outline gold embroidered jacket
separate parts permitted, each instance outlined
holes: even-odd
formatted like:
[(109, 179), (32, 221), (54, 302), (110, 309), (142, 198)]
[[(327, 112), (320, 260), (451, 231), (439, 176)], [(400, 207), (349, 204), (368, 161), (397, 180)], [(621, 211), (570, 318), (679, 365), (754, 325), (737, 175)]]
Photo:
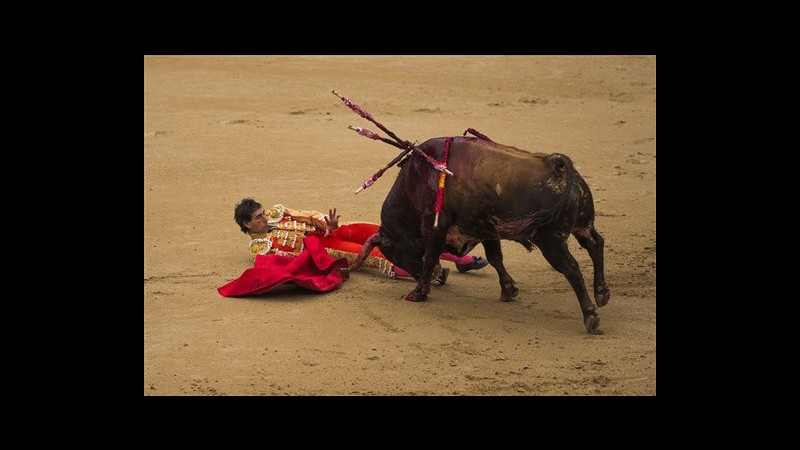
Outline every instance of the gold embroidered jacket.
[(269, 230), (265, 233), (250, 233), (251, 238), (250, 249), (254, 259), (258, 253), (264, 255), (270, 252), (282, 254), (298, 255), (303, 249), (303, 237), (310, 234), (323, 235), (327, 229), (327, 225), (324, 220), (325, 214), (310, 210), (297, 210), (286, 207), (281, 204), (277, 204), (265, 210), (265, 215), (270, 226)]

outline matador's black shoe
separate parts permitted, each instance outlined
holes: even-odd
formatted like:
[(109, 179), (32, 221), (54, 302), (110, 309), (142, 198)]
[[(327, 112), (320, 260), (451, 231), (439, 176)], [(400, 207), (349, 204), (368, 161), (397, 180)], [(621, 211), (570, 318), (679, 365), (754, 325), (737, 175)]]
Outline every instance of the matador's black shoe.
[(473, 257), (473, 261), (470, 263), (461, 265), (456, 264), (457, 271), (461, 273), (466, 272), (472, 270), (477, 270), (485, 267), (490, 263), (484, 258), (479, 256), (477, 257)]
[(442, 268), (439, 275), (433, 278), (433, 282), (439, 285), (445, 285), (447, 279), (449, 274), (449, 268)]

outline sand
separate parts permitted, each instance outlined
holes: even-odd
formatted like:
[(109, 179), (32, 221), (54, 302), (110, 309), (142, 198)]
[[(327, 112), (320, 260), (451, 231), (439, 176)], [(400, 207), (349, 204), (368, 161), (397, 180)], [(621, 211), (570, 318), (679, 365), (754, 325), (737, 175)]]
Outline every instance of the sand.
[[(655, 56), (273, 56), (146, 56), (144, 68), (144, 395), (656, 395)], [(453, 267), (446, 286), (433, 286), (427, 302), (415, 303), (401, 300), (416, 284), (410, 279), (390, 280), (371, 268), (356, 273), (336, 291), (317, 295), (291, 286), (257, 298), (223, 298), (215, 290), (252, 265), (246, 237), (233, 221), (233, 206), (248, 195), (265, 204), (283, 203), (294, 208), (324, 211), (337, 206), (343, 221), (380, 221), (380, 207), (398, 172), (393, 167), (372, 187), (354, 196), (354, 189), (397, 154), (396, 148), (359, 136), (346, 128), (348, 124), (379, 130), (353, 113), (331, 94), (332, 89), (360, 104), (400, 137), (420, 143), (432, 137), (459, 136), (470, 126), (501, 143), (528, 150), (568, 154), (591, 187), (597, 212), (596, 227), (606, 240), (606, 277), (612, 293), (610, 303), (599, 310), (603, 335), (589, 335), (584, 327), (577, 299), (566, 279), (549, 266), (537, 249), (529, 253), (519, 244), (503, 240), (505, 264), (521, 292), (514, 302), (501, 302), (497, 273), (491, 268), (460, 274)], [(593, 271), (588, 255), (571, 236), (568, 243), (590, 287)], [(480, 244), (472, 254), (484, 255)]]

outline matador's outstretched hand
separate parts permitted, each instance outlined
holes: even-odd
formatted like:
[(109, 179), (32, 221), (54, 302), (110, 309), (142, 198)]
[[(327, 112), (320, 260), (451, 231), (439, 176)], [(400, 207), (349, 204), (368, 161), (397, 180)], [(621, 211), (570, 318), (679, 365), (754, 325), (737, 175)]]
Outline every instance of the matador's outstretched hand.
[(339, 226), (338, 222), (341, 215), (337, 215), (336, 212), (337, 212), (336, 208), (332, 208), (334, 209), (329, 209), (329, 214), (324, 217), (325, 222), (327, 226), (327, 228), (324, 236), (326, 237), (330, 235), (330, 232), (335, 231)]

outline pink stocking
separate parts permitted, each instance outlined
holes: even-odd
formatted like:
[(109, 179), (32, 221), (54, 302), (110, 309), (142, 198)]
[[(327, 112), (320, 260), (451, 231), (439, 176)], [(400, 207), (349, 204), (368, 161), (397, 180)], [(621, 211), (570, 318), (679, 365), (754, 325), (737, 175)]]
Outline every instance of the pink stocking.
[(412, 277), (409, 273), (398, 267), (393, 265), (392, 269), (398, 277)]
[[(473, 262), (475, 257), (471, 255), (467, 255), (463, 257), (459, 257), (450, 253), (442, 253), (439, 259), (441, 259), (453, 262), (457, 264), (464, 265), (469, 264)], [(392, 269), (398, 277), (412, 277), (409, 273), (400, 268), (396, 266), (393, 266)]]
[(468, 264), (473, 262), (474, 256), (470, 255), (466, 255), (463, 257), (458, 257), (455, 255), (448, 253), (442, 253), (439, 259), (441, 259), (453, 262), (457, 264), (462, 265)]

